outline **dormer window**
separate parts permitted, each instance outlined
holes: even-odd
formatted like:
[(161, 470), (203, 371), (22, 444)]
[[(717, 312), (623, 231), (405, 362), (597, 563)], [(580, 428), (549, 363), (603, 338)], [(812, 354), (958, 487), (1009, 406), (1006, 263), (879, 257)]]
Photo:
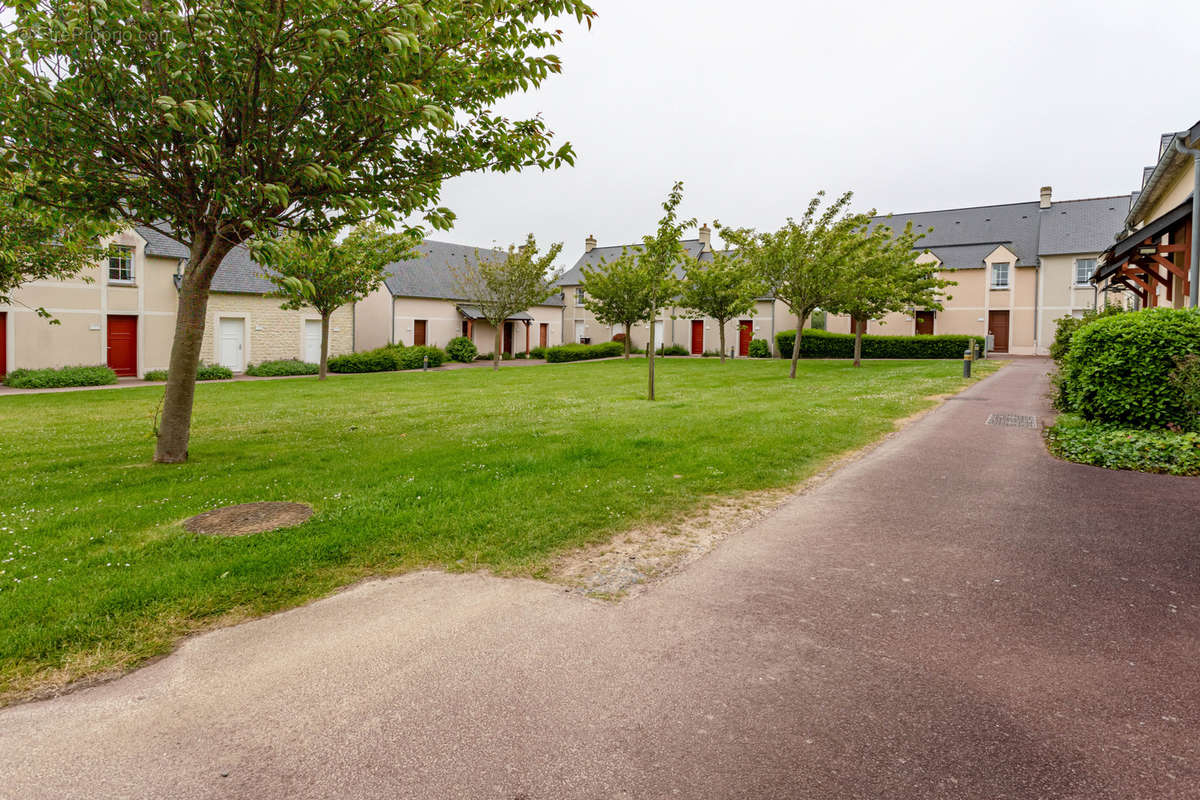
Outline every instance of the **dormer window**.
[(108, 280), (111, 282), (132, 283), (134, 279), (133, 255), (134, 251), (132, 247), (120, 245), (112, 245), (109, 249)]
[(1009, 288), (1009, 276), (1010, 262), (998, 262), (992, 264), (992, 272), (991, 289), (1005, 289)]

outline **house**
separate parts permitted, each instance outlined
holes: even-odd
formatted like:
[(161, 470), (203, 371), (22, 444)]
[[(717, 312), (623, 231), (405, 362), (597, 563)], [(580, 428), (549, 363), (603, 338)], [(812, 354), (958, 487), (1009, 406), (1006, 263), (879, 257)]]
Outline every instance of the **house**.
[[(359, 352), (398, 342), (408, 345), (431, 345), (443, 347), (454, 337), (465, 336), (472, 340), (481, 353), (493, 352), (495, 345), (495, 328), (482, 318), (479, 308), (471, 304), (456, 287), (452, 267), (478, 259), (505, 259), (508, 253), (501, 250), (426, 240), (418, 248), (417, 258), (391, 263), (385, 284), (356, 305), (355, 347)], [(537, 306), (515, 314), (503, 324), (501, 348), (504, 354), (528, 353), (533, 347), (562, 344), (563, 304), (560, 295), (556, 294)]]
[[(926, 252), (918, 257), (942, 277), (958, 283), (948, 289), (943, 311), (913, 309), (912, 313), (894, 314), (869, 322), (867, 333), (884, 335), (953, 334), (991, 336), (993, 350), (998, 353), (1046, 354), (1053, 340), (1056, 320), (1067, 315), (1078, 316), (1097, 305), (1098, 292), (1090, 281), (1100, 255), (1111, 243), (1115, 232), (1120, 229), (1130, 209), (1130, 195), (1059, 201), (1053, 200), (1051, 187), (1043, 187), (1037, 201), (889, 215), (874, 218), (873, 224), (885, 224), (899, 231), (910, 221), (916, 231), (928, 234), (919, 244)], [(826, 330), (850, 333), (850, 318), (830, 316)]]
[[(561, 277), (557, 284), (563, 289), (563, 328), (565, 341), (584, 343), (599, 343), (611, 341), (615, 335), (625, 333), (619, 325), (600, 324), (584, 304), (584, 268), (595, 268), (620, 256), (625, 249), (637, 250), (640, 244), (600, 247), (594, 236), (589, 236), (585, 241), (584, 251), (572, 268)], [(686, 347), (691, 354), (698, 355), (719, 350), (720, 332), (715, 320), (690, 314), (684, 309), (664, 307), (655, 323), (655, 347), (676, 345)], [(773, 343), (775, 332), (795, 329), (797, 319), (782, 302), (764, 296), (755, 304), (754, 313), (728, 323), (725, 333), (726, 346), (742, 356), (748, 355), (750, 341), (757, 337)], [(712, 259), (711, 228), (703, 224), (696, 239), (681, 240), (681, 244), (689, 257), (703, 261)], [(649, 323), (639, 323), (629, 333), (635, 347), (646, 348), (649, 340)]]
[(1200, 121), (1187, 130), (1164, 134), (1160, 137), (1157, 164), (1143, 170), (1141, 189), (1135, 195), (1116, 240), (1102, 255), (1092, 281), (1103, 293), (1130, 292), (1138, 307), (1197, 307), (1197, 271), (1200, 267), (1200, 241), (1195, 230), (1200, 224), (1200, 205), (1196, 202), (1200, 189)]
[[(144, 225), (121, 231), (109, 241), (110, 255), (75, 279), (30, 282), (15, 292), (13, 305), (0, 306), (0, 374), (16, 368), (54, 367), (77, 364), (107, 364), (121, 376), (142, 376), (146, 371), (168, 367), (178, 304), (178, 279), (189, 254), (186, 247), (163, 233)], [(267, 296), (272, 289), (244, 247), (237, 247), (224, 259), (213, 280), (201, 356), (206, 363), (221, 363), (240, 373), (249, 363), (288, 358), (319, 360), (320, 318), (316, 311), (282, 311), (279, 299)], [(354, 312), (350, 305), (337, 310), (331, 319), (330, 354), (348, 353), (353, 345)], [(60, 322), (53, 326), (34, 312), (43, 307)]]

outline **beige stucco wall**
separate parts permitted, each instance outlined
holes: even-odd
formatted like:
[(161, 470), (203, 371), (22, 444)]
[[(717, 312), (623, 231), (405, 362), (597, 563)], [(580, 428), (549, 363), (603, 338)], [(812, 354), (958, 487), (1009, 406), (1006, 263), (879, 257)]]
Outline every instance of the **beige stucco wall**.
[(393, 298), (386, 286), (381, 286), (354, 305), (354, 349), (358, 352), (372, 350), (390, 344), (392, 336)]
[[(280, 309), (280, 299), (261, 295), (215, 293), (209, 297), (204, 335), (201, 351), (201, 360), (207, 364), (219, 363), (219, 356), (215, 344), (219, 334), (221, 318), (238, 318), (244, 320), (244, 365), (282, 359), (304, 359), (304, 333), (306, 320), (320, 320), (320, 315), (311, 309), (295, 310)], [(353, 307), (349, 304), (336, 310), (330, 319), (329, 356), (334, 356), (353, 352)]]
[[(444, 348), (451, 339), (463, 334), (463, 317), (458, 310), (459, 301), (427, 298), (397, 297), (393, 299), (393, 320), (389, 320), (389, 327), (394, 324), (395, 340), (407, 345), (413, 344), (416, 320), (426, 320), (426, 344)], [(562, 308), (555, 306), (536, 306), (526, 311), (534, 318), (530, 325), (528, 340), (529, 349), (539, 345), (540, 326), (543, 322), (549, 326), (547, 339), (550, 346), (562, 344)], [(495, 328), (481, 319), (471, 326), (471, 337), (481, 354), (495, 350)], [(526, 330), (523, 321), (514, 321), (513, 352), (526, 352)], [(375, 333), (369, 341), (374, 342), (379, 336)], [(381, 327), (377, 322), (374, 327)]]

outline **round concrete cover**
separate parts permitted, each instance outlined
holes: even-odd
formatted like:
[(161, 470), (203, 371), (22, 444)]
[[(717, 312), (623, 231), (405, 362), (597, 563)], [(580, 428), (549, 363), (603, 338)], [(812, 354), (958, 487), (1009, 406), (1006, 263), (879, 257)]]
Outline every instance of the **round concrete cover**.
[(209, 535), (236, 536), (268, 531), (298, 525), (307, 520), (314, 512), (308, 504), (285, 502), (256, 502), (223, 507), (210, 510), (185, 520), (184, 527), (189, 531)]

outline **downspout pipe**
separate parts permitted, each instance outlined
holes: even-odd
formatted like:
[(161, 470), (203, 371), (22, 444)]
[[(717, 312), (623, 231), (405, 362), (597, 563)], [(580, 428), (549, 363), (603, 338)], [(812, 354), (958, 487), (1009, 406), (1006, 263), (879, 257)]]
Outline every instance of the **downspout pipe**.
[(1189, 278), (1190, 287), (1189, 306), (1194, 309), (1200, 306), (1200, 150), (1188, 147), (1183, 144), (1182, 138), (1176, 138), (1173, 143), (1177, 151), (1184, 155), (1192, 155), (1194, 162), (1194, 184), (1192, 198), (1191, 233), (1191, 244)]

